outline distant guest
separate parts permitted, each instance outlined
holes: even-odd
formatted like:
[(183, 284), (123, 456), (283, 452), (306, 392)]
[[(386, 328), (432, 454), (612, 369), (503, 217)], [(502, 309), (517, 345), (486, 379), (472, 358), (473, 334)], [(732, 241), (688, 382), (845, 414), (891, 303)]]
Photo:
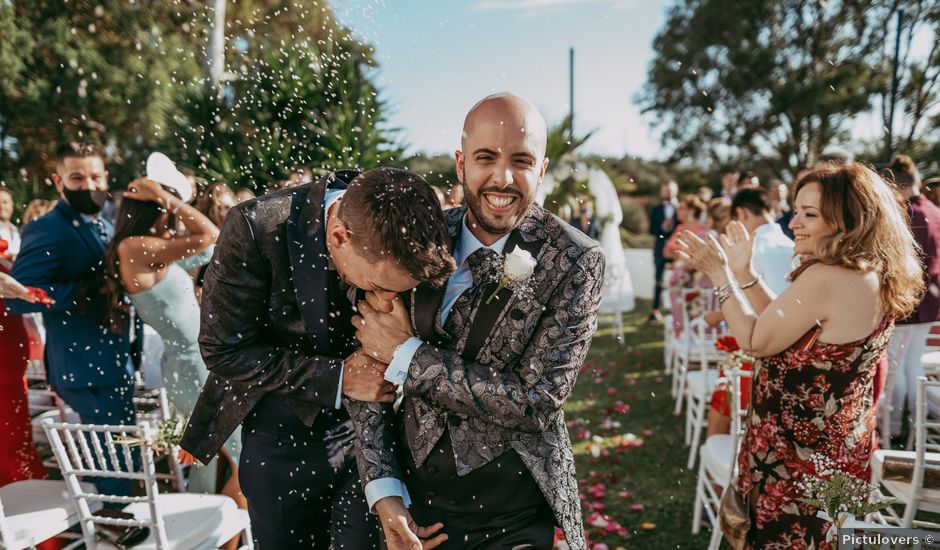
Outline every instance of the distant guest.
[(595, 240), (599, 240), (600, 234), (600, 230), (592, 215), (593, 206), (591, 200), (581, 201), (579, 216), (572, 220), (571, 224), (589, 237)]

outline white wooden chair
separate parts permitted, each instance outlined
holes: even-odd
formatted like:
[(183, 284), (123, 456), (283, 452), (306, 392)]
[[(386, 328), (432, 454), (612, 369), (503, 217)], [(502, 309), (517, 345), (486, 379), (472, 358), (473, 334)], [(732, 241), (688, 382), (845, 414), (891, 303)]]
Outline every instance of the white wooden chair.
[[(940, 377), (940, 323), (933, 323), (930, 332), (927, 336), (927, 344), (921, 359), (924, 374), (930, 378)], [(890, 421), (892, 408), (897, 405), (893, 403), (893, 392), (886, 387), (879, 400), (878, 415), (879, 431), (881, 435), (880, 443), (881, 449), (890, 449)], [(911, 426), (906, 445), (907, 451), (912, 448), (914, 436), (914, 430)], [(933, 389), (928, 389), (928, 400), (932, 392), (940, 395), (940, 391)], [(940, 399), (935, 407), (940, 413)], [(896, 381), (891, 384), (893, 388)], [(888, 374), (893, 379), (894, 375)]]
[[(673, 339), (674, 350), (672, 354), (672, 394), (676, 401), (674, 411), (676, 415), (680, 414), (685, 396), (689, 373), (692, 375), (691, 366), (696, 363), (704, 365), (710, 362), (718, 362), (722, 357), (721, 352), (715, 348), (715, 341), (724, 334), (719, 330), (708, 327), (701, 317), (694, 317), (690, 315), (688, 306), (684, 303), (681, 309), (682, 319), (682, 332)], [(700, 292), (700, 299), (708, 305), (705, 310), (709, 310), (714, 301), (713, 296), (713, 289), (689, 289), (683, 292)], [(687, 430), (686, 437), (686, 445), (690, 442), (690, 434)], [(711, 381), (717, 380), (717, 375)]]
[[(171, 410), (165, 388), (161, 387), (151, 390), (147, 390), (142, 387), (137, 387), (133, 399), (134, 405), (138, 422), (146, 421), (155, 426), (171, 417)], [(173, 485), (175, 490), (181, 492), (186, 489), (186, 482), (182, 465), (177, 460), (176, 453), (170, 453), (157, 458), (157, 461), (165, 459), (167, 464), (168, 473), (156, 473), (157, 479), (170, 481)]]
[[(872, 458), (872, 482), (878, 484), (892, 497), (898, 500), (897, 504), (904, 507), (903, 515), (899, 515), (891, 506), (884, 512), (873, 515), (879, 522), (890, 523), (904, 528), (919, 527), (940, 528), (938, 523), (914, 520), (918, 511), (940, 514), (940, 489), (923, 487), (926, 472), (931, 471), (940, 473), (940, 418), (935, 414), (931, 414), (928, 405), (928, 392), (940, 390), (940, 381), (931, 381), (922, 376), (918, 379), (914, 430), (915, 434), (913, 451), (877, 449)], [(911, 481), (888, 480), (883, 478), (883, 467), (886, 461), (893, 458), (914, 461)]]
[(747, 409), (740, 406), (742, 379), (751, 379), (752, 372), (736, 369), (727, 374), (731, 387), (730, 397), (731, 423), (731, 434), (716, 434), (708, 437), (700, 449), (700, 462), (693, 513), (692, 534), (698, 534), (701, 528), (703, 511), (707, 517), (712, 529), (708, 550), (718, 550), (723, 535), (718, 527), (718, 515), (722, 493), (734, 477), (737, 469), (737, 455), (746, 422)]
[[(79, 523), (79, 514), (68, 492), (65, 482), (60, 480), (22, 480), (0, 487), (0, 548), (7, 550), (17, 550), (32, 548), (43, 541), (58, 535)], [(102, 505), (96, 502), (91, 504), (91, 511), (99, 509)], [(88, 485), (82, 484), (84, 490), (91, 489)]]
[[(116, 441), (115, 437), (151, 438), (154, 430), (146, 421), (136, 426), (109, 426), (55, 423), (48, 420), (43, 424), (70, 493), (78, 511), (87, 550), (114, 547), (109, 543), (97, 540), (96, 525), (146, 527), (150, 529), (148, 539), (133, 547), (138, 550), (207, 550), (217, 548), (240, 533), (244, 533), (243, 542), (249, 550), (254, 549), (247, 511), (237, 509), (235, 502), (227, 496), (180, 493), (159, 493), (155, 474), (153, 450), (146, 445), (141, 448), (139, 464), (135, 465), (129, 447)], [(103, 494), (96, 489), (80, 483), (79, 477), (135, 480), (143, 484), (144, 496), (126, 496)], [(134, 515), (132, 520), (96, 516), (92, 514), (92, 504), (103, 503), (127, 504), (122, 510)]]
[(700, 318), (690, 321), (689, 332), (695, 345), (699, 348), (696, 355), (699, 359), (700, 368), (696, 371), (687, 372), (685, 385), (686, 411), (685, 431), (686, 443), (689, 447), (689, 453), (687, 466), (690, 470), (694, 466), (702, 431), (706, 428), (708, 405), (713, 391), (719, 379), (719, 364), (725, 354), (715, 348), (716, 337), (708, 334), (709, 330), (705, 321)]

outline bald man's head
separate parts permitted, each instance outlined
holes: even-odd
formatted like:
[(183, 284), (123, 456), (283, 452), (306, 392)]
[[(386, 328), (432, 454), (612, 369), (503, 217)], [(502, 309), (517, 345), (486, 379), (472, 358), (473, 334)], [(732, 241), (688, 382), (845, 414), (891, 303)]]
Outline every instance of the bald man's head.
[(544, 156), (547, 137), (547, 125), (541, 113), (531, 101), (508, 92), (502, 92), (485, 97), (472, 107), (465, 118), (461, 140), (461, 146), (466, 149), (467, 136), (471, 134), (479, 124), (494, 121), (528, 134)]
[(516, 227), (525, 216), (545, 173), (548, 163), (545, 154), (547, 131), (544, 119), (536, 107), (529, 101), (508, 92), (489, 96), (475, 105), (465, 119), (461, 142), (461, 150), (456, 151), (457, 174), (465, 193), (471, 231), (485, 244), (490, 244)]

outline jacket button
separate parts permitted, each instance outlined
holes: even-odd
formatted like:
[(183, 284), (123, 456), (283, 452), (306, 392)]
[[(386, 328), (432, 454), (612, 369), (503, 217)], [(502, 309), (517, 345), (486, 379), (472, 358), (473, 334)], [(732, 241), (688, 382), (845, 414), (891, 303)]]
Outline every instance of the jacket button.
[(433, 475), (434, 475), (438, 473), (438, 468), (432, 465), (427, 467), (427, 473)]
[(450, 499), (447, 503), (451, 506), (456, 506), (459, 504), (457, 500), (453, 499)]

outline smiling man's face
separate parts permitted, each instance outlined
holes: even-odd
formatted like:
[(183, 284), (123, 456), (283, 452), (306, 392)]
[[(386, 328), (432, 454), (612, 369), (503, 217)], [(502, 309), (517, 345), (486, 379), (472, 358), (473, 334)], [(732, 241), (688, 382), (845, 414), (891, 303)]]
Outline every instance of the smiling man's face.
[(478, 104), (468, 116), (464, 128), (461, 151), (456, 152), (458, 178), (463, 186), (469, 211), (468, 222), (470, 228), (484, 244), (489, 244), (518, 226), (533, 201), (548, 164), (545, 154), (546, 133), (544, 120), (531, 104), (513, 96), (498, 96)]

